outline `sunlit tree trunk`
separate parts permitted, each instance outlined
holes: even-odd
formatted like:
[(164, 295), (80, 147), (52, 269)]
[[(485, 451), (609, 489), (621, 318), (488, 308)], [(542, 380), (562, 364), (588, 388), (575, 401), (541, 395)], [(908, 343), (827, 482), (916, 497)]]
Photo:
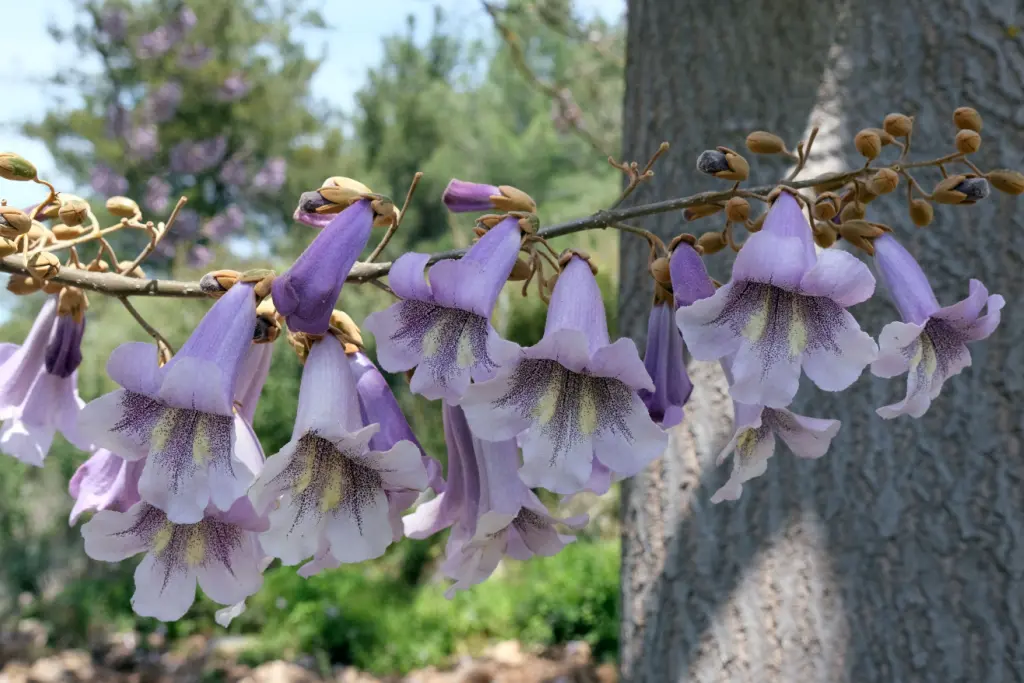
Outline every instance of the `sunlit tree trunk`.
[[(904, 380), (877, 380), (866, 375), (846, 393), (828, 394), (804, 385), (793, 408), (799, 413), (840, 419), (844, 425), (829, 454), (818, 462), (798, 461), (780, 444), (765, 476), (745, 486), (741, 501), (712, 506), (707, 499), (726, 477), (712, 462), (731, 430), (731, 406), (716, 364), (690, 363), (696, 389), (667, 455), (631, 483), (624, 498), (621, 664), (625, 681), (659, 683), (682, 681), (891, 682), (1024, 680), (1024, 324), (1017, 301), (1024, 290), (1024, 226), (1020, 201), (995, 193), (978, 207), (939, 207), (933, 226), (915, 230), (896, 196), (872, 203), (869, 216), (891, 225), (929, 274), (943, 306), (964, 298), (971, 276), (1008, 298), (1003, 324), (991, 340), (972, 346), (973, 366), (950, 382), (924, 418), (882, 421), (873, 410), (902, 396)], [(962, 104), (976, 107), (984, 118), (984, 144), (975, 161), (984, 168), (1024, 166), (1024, 43), (1014, 23), (1024, 21), (1020, 0), (782, 0), (773, 3), (742, 0), (629, 0), (624, 139), (624, 158), (645, 159), (663, 139), (673, 144), (653, 180), (632, 202), (679, 196), (714, 185), (692, 169), (701, 149), (724, 145), (743, 151), (743, 137), (753, 129), (770, 129), (794, 143), (814, 123), (823, 126), (814, 172), (857, 164), (851, 139), (860, 127), (877, 126), (890, 110), (915, 115), (914, 157), (938, 156), (952, 150), (951, 110)], [(623, 236), (620, 330), (643, 343), (647, 312), (635, 303), (650, 296), (645, 243)], [(852, 311), (873, 336), (897, 315), (882, 294)], [(718, 227), (719, 216), (691, 226), (669, 213), (644, 224), (663, 236)], [(755, 180), (777, 180), (782, 166), (751, 157)], [(726, 259), (710, 258), (719, 277), (728, 278)]]

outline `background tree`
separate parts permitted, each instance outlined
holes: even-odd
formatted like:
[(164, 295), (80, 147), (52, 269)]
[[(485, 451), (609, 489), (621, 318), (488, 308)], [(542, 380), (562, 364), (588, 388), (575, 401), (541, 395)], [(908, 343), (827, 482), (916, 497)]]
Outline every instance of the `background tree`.
[[(730, 429), (730, 404), (718, 365), (691, 363), (696, 389), (667, 455), (630, 484), (624, 505), (621, 666), (626, 681), (899, 681), (1006, 680), (1024, 675), (1024, 580), (1024, 501), (1020, 494), (1024, 370), (1015, 340), (1023, 333), (1021, 319), (1009, 313), (998, 336), (976, 348), (973, 367), (945, 391), (924, 418), (884, 422), (873, 413), (903, 387), (866, 376), (844, 394), (825, 394), (804, 383), (794, 411), (842, 420), (843, 426), (826, 458), (799, 462), (780, 447), (765, 476), (751, 483), (738, 503), (711, 506), (707, 500), (726, 475), (712, 464)], [(948, 116), (957, 105), (973, 106), (983, 115), (986, 140), (978, 162), (991, 168), (1018, 165), (1024, 153), (1019, 103), (1024, 99), (1024, 44), (1009, 5), (978, 0), (900, 3), (792, 0), (776, 3), (629, 0), (623, 156), (643, 159), (665, 138), (673, 144), (652, 182), (636, 195), (635, 202), (699, 190), (692, 163), (702, 149), (722, 144), (739, 149), (750, 129), (773, 130), (793, 144), (811, 123), (821, 125), (815, 168), (862, 165), (851, 144), (858, 128), (878, 125), (890, 110), (915, 115), (914, 149), (926, 157), (949, 149), (954, 130)], [(962, 299), (972, 276), (1013, 302), (1022, 295), (1022, 221), (1013, 201), (995, 196), (969, 215), (952, 208), (941, 210), (927, 230), (913, 229), (899, 200), (884, 198), (870, 206), (877, 219), (892, 226), (925, 268), (943, 305)], [(651, 294), (644, 270), (646, 244), (622, 243), (621, 330), (639, 340), (645, 335), (646, 311), (626, 303)], [(897, 315), (881, 296), (855, 311), (864, 328), (874, 334)], [(647, 223), (664, 237), (689, 229), (668, 213)], [(780, 168), (756, 158), (755, 181), (778, 180)]]

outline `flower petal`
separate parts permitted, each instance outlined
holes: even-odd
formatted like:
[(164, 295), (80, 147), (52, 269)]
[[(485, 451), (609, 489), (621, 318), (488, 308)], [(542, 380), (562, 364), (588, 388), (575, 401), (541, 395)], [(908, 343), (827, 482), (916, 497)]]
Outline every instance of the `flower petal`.
[[(712, 495), (710, 502), (714, 504), (727, 500), (736, 500), (741, 496), (743, 483), (764, 474), (767, 469), (767, 463), (774, 451), (775, 440), (774, 435), (769, 429), (762, 429), (757, 437), (746, 437), (752, 440), (744, 444), (738, 444), (733, 456), (733, 469), (729, 479), (721, 488)], [(738, 432), (737, 437), (743, 438)]]
[(468, 422), (474, 434), (479, 438), (491, 441), (502, 441), (513, 438), (530, 426), (532, 420), (520, 416), (514, 405), (497, 406), (493, 403), (509, 391), (511, 377), (507, 374), (503, 374), (486, 382), (470, 385), (459, 404), (465, 413)]
[(594, 440), (594, 448), (595, 460), (598, 459), (613, 472), (622, 477), (630, 477), (640, 472), (652, 461), (664, 454), (668, 444), (668, 435), (651, 419), (643, 402), (637, 395), (633, 393), (631, 409), (626, 419), (627, 433), (609, 430), (599, 433)]
[(143, 503), (138, 503), (124, 513), (111, 510), (103, 510), (96, 513), (81, 529), (86, 554), (92, 559), (109, 562), (117, 562), (147, 550), (148, 544), (147, 539), (132, 530), (148, 506)]
[(184, 616), (195, 600), (196, 578), (194, 571), (181, 567), (169, 566), (159, 560), (150, 551), (136, 569), (135, 576), (136, 589), (131, 600), (133, 610), (140, 616), (152, 617), (165, 622), (175, 621)]
[[(256, 593), (263, 583), (263, 576), (259, 569), (259, 552), (254, 534), (250, 532), (241, 532), (240, 544), (228, 546), (208, 549), (216, 558), (211, 557), (196, 569), (199, 586), (209, 598), (220, 604), (233, 605)], [(216, 543), (217, 538), (207, 538), (208, 544)]]
[(542, 433), (541, 428), (533, 427), (526, 432), (522, 442), (523, 464), (519, 471), (520, 478), (528, 487), (535, 488), (540, 487), (556, 493), (569, 494), (582, 490), (586, 485), (591, 475), (594, 452), (594, 441), (590, 438), (581, 438), (573, 440), (564, 449), (556, 451), (554, 442)]
[(221, 368), (215, 363), (191, 357), (184, 357), (165, 372), (158, 396), (161, 401), (170, 406), (219, 415), (232, 415), (232, 399), (227, 390), (227, 378)]
[[(169, 519), (176, 524), (191, 524), (201, 521), (206, 507), (210, 501), (209, 471), (207, 467), (180, 468), (173, 472), (169, 468), (174, 467), (173, 463), (166, 463), (156, 457), (155, 453), (147, 457), (139, 483), (139, 493), (143, 500), (164, 511)], [(175, 477), (175, 484), (171, 486), (172, 477)]]
[(875, 279), (866, 265), (854, 256), (840, 249), (831, 248), (822, 250), (815, 264), (800, 281), (800, 292), (809, 296), (821, 296), (829, 298), (844, 307), (849, 307), (867, 300), (873, 295), (875, 287)]
[(694, 358), (700, 360), (714, 360), (736, 352), (742, 341), (742, 336), (734, 331), (723, 315), (732, 298), (734, 284), (730, 283), (718, 289), (713, 296), (697, 300), (690, 305), (678, 308), (676, 314), (676, 322), (683, 336), (685, 344)]
[(631, 338), (622, 337), (612, 344), (598, 349), (593, 355), (588, 365), (589, 373), (596, 376), (613, 378), (618, 380), (635, 390), (643, 389), (653, 391), (655, 386), (644, 364), (641, 360), (635, 344)]
[(133, 392), (155, 397), (160, 389), (162, 378), (157, 361), (158, 355), (157, 347), (153, 344), (138, 342), (128, 342), (115, 348), (108, 359), (106, 367), (108, 375), (121, 386)]
[(764, 405), (783, 408), (791, 403), (798, 389), (799, 383), (801, 356), (791, 354), (787, 339), (773, 339), (762, 342), (772, 346), (770, 349), (757, 348), (752, 344), (744, 342), (733, 357), (732, 370), (734, 378), (730, 390), (730, 395), (736, 402), (752, 405)]
[(343, 563), (356, 563), (382, 556), (392, 541), (392, 530), (390, 524), (388, 502), (383, 489), (376, 489), (371, 500), (363, 503), (360, 508), (360, 518), (356, 519), (345, 507), (337, 509), (327, 521), (325, 531), (330, 544), (330, 554)]
[(264, 458), (261, 447), (252, 429), (242, 417), (236, 414), (233, 421), (231, 451), (230, 460), (225, 462), (215, 461), (210, 464), (209, 473), (210, 500), (218, 509), (228, 511), (235, 502), (246, 495), (263, 466)]
[(581, 373), (586, 371), (590, 364), (591, 355), (590, 351), (592, 347), (596, 350), (605, 347), (593, 345), (581, 330), (570, 328), (563, 328), (550, 332), (546, 332), (540, 341), (536, 344), (523, 350), (523, 357), (534, 359), (548, 359), (556, 361), (564, 367), (574, 372)]
[(879, 336), (879, 352), (876, 360), (871, 363), (871, 373), (878, 377), (885, 378), (897, 376), (907, 372), (910, 364), (910, 356), (904, 351), (914, 343), (925, 329), (923, 324), (919, 325), (911, 323), (893, 322), (886, 325), (882, 330)]
[(268, 555), (281, 559), (282, 564), (289, 566), (296, 565), (317, 552), (324, 525), (321, 517), (315, 514), (303, 514), (298, 501), (291, 493), (285, 493), (276, 509), (269, 512), (270, 528), (259, 536), (261, 546)]
[(427, 487), (427, 474), (422, 461), (420, 450), (412, 443), (408, 441), (400, 441), (389, 450), (379, 455), (383, 468), (379, 470), (386, 489), (409, 489), (421, 491)]
[(404, 325), (402, 317), (402, 302), (398, 302), (383, 310), (375, 312), (366, 317), (362, 327), (373, 334), (377, 345), (377, 358), (379, 365), (389, 372), (403, 372), (416, 366), (421, 360), (422, 356), (414, 345), (395, 338)]
[(832, 440), (838, 432), (841, 426), (841, 422), (837, 420), (813, 418), (795, 414), (787, 410), (779, 410), (776, 421), (772, 425), (775, 431), (795, 455), (802, 458), (813, 459), (820, 458), (827, 452)]
[(115, 431), (114, 427), (123, 421), (126, 411), (124, 401), (134, 395), (125, 390), (118, 390), (99, 397), (85, 405), (78, 414), (77, 428), (81, 437), (100, 447), (108, 449), (126, 460), (137, 460), (147, 456), (149, 449), (149, 437), (130, 431)]
[(401, 298), (425, 301), (433, 301), (431, 288), (426, 279), (425, 270), (431, 254), (408, 252), (395, 260), (388, 274), (388, 282), (393, 291)]
[(877, 358), (878, 348), (871, 336), (861, 330), (855, 318), (845, 309), (842, 313), (842, 322), (836, 321), (834, 340), (838, 352), (823, 346), (807, 348), (803, 358), (803, 370), (812, 381), (820, 388), (827, 391), (840, 391), (849, 387), (861, 374), (864, 368)]

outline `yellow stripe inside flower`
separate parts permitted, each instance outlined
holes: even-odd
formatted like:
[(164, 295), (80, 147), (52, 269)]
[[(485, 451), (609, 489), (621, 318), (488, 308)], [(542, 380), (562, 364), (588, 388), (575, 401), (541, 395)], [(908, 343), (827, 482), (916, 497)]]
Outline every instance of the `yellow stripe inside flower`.
[(792, 317), (790, 321), (788, 339), (791, 359), (798, 357), (805, 351), (808, 341), (808, 334), (806, 325), (799, 305), (794, 305), (792, 311)]
[(469, 328), (464, 328), (458, 342), (457, 361), (458, 366), (463, 369), (472, 367), (475, 363), (476, 359), (473, 352)]
[(204, 535), (197, 525), (191, 529), (187, 539), (185, 557), (187, 564), (193, 567), (201, 565), (205, 557), (206, 544)]
[(558, 377), (552, 377), (547, 388), (532, 410), (533, 414), (542, 426), (548, 424), (553, 418), (556, 412), (560, 395), (560, 382)]
[(342, 501), (344, 492), (343, 479), (343, 473), (341, 467), (336, 467), (331, 470), (328, 475), (328, 480), (324, 488), (322, 497), (320, 503), (321, 512), (328, 512), (336, 508)]
[(165, 449), (173, 431), (175, 426), (177, 411), (172, 409), (164, 411), (153, 429), (151, 441), (151, 452), (162, 453)]
[(934, 344), (930, 338), (926, 333), (922, 332), (918, 339), (916, 346), (915, 351), (910, 363), (910, 372), (915, 373), (923, 362), (924, 364), (924, 373), (927, 378), (931, 378), (934, 374), (937, 368), (937, 356)]
[(736, 444), (736, 450), (742, 461), (746, 460), (753, 456), (757, 443), (757, 434), (755, 429), (751, 428), (747, 428), (738, 436)]
[(759, 310), (749, 318), (742, 332), (743, 336), (753, 343), (758, 342), (762, 337), (766, 329), (770, 311), (771, 304), (770, 293), (766, 293), (764, 300)]
[(205, 416), (200, 416), (194, 434), (192, 451), (193, 461), (198, 465), (202, 465), (211, 459), (213, 455), (212, 451), (211, 426)]
[(300, 494), (307, 489), (313, 480), (314, 466), (316, 460), (317, 452), (315, 444), (314, 448), (306, 449), (303, 453), (305, 460), (304, 466), (299, 476), (294, 482), (292, 486), (293, 492), (296, 495)]
[(174, 525), (168, 521), (155, 533), (153, 540), (153, 552), (158, 555), (163, 552), (173, 537)]
[(424, 335), (422, 343), (423, 354), (425, 358), (433, 358), (439, 351), (443, 335), (442, 323), (444, 322), (443, 319), (433, 325), (428, 332)]
[(579, 415), (579, 426), (580, 432), (584, 435), (592, 435), (596, 430), (598, 426), (598, 416), (596, 400), (593, 390), (590, 389), (589, 385), (586, 385), (580, 396)]

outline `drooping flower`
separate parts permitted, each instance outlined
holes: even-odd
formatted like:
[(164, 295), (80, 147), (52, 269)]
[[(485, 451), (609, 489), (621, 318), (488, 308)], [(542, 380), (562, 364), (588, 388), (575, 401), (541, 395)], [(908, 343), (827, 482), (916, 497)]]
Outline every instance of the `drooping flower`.
[(456, 403), (469, 385), (471, 376), (477, 382), (493, 378), (496, 369), (516, 353), (517, 347), (501, 338), (490, 324), (490, 317), (497, 298), (517, 259), (522, 234), (516, 218), (506, 218), (480, 238), (462, 259), (438, 261), (429, 271), (429, 284), (424, 278), (424, 269), (429, 259), (429, 254), (407, 253), (395, 261), (389, 275), (390, 286), (403, 300), (367, 317), (364, 326), (376, 336), (379, 361), (385, 370), (395, 373), (417, 367), (410, 384), (410, 390), (432, 400), (441, 398)]
[(36, 317), (28, 334), (21, 345), (6, 343), (0, 344), (0, 414), (22, 403), (36, 376), (43, 368), (57, 311), (57, 296), (52, 296), (47, 298)]
[(129, 508), (140, 500), (138, 492), (138, 483), (144, 464), (143, 460), (127, 461), (105, 449), (101, 448), (95, 450), (88, 460), (79, 466), (69, 483), (69, 493), (75, 502), (69, 517), (69, 525), (74, 525), (84, 511), (113, 510), (119, 512), (127, 512)]
[(470, 386), (461, 404), (476, 437), (498, 441), (520, 437), (524, 463), (519, 475), (527, 485), (543, 487), (558, 493), (574, 493), (585, 487), (592, 473), (595, 456), (614, 474), (631, 477), (664, 451), (668, 436), (652, 421), (637, 391), (655, 389), (631, 339), (623, 338), (610, 345), (603, 299), (588, 262), (574, 254), (563, 268), (552, 294), (543, 339), (534, 346), (523, 350), (491, 380)]
[(330, 222), (307, 247), (288, 271), (275, 279), (272, 285), (273, 300), (279, 313), (285, 317), (290, 330), (312, 334), (323, 334), (328, 328), (331, 315), (349, 271), (368, 241), (373, 226), (374, 214), (370, 200), (361, 199), (334, 216)]
[(251, 285), (239, 283), (218, 299), (177, 354), (163, 368), (158, 366), (156, 349), (152, 344), (128, 343), (115, 348), (107, 363), (108, 373), (122, 388), (88, 403), (80, 414), (79, 427), (94, 443), (130, 460), (146, 459), (139, 485), (141, 499), (160, 508), (176, 524), (199, 523), (208, 504), (227, 511), (246, 491), (263, 465), (263, 454), (248, 422), (234, 410), (233, 403), (240, 374), (256, 325), (255, 300)]
[(734, 263), (731, 281), (717, 290), (713, 296), (679, 308), (676, 318), (687, 346), (696, 359), (712, 360), (735, 354), (732, 398), (743, 403), (780, 408), (790, 404), (797, 390), (801, 368), (814, 383), (826, 391), (839, 391), (851, 385), (877, 354), (877, 345), (845, 308), (869, 299), (874, 290), (874, 279), (865, 265), (849, 254), (833, 248), (816, 255), (811, 230), (795, 197), (782, 191), (771, 208), (761, 230), (749, 236)]
[(358, 562), (381, 556), (393, 540), (386, 490), (421, 490), (428, 484), (419, 449), (410, 441), (400, 441), (385, 453), (371, 450), (368, 445), (379, 426), (362, 427), (355, 380), (341, 344), (332, 334), (313, 344), (307, 357), (300, 389), (298, 410), (292, 440), (271, 458), (249, 493), (258, 511), (267, 510), (279, 503), (270, 513), (270, 530), (261, 535), (261, 543), (270, 556), (279, 557), (286, 564), (295, 564), (315, 554), (328, 554), (339, 562)]
[(1005, 301), (1001, 294), (989, 295), (987, 288), (979, 280), (970, 280), (968, 297), (952, 306), (940, 307), (926, 276), (913, 256), (891, 234), (885, 234), (874, 241), (877, 270), (904, 322), (892, 322), (884, 327), (879, 337), (880, 354), (870, 369), (878, 377), (892, 377), (908, 372), (905, 399), (897, 403), (879, 408), (876, 412), (886, 420), (905, 414), (917, 418), (925, 413), (947, 379), (959, 373), (972, 363), (967, 343), (984, 339), (991, 335), (999, 324)]
[(175, 621), (183, 616), (195, 600), (196, 582), (210, 599), (225, 605), (234, 605), (257, 592), (262, 584), (261, 561), (264, 557), (256, 535), (267, 528), (266, 518), (258, 515), (247, 497), (241, 497), (225, 512), (210, 506), (202, 517), (194, 523), (179, 524), (172, 522), (162, 510), (145, 502), (138, 502), (125, 512), (102, 510), (82, 527), (86, 553), (95, 560), (117, 562), (140, 553), (147, 553), (135, 572), (135, 592), (132, 598), (132, 609), (141, 616), (151, 616), (163, 621)]

